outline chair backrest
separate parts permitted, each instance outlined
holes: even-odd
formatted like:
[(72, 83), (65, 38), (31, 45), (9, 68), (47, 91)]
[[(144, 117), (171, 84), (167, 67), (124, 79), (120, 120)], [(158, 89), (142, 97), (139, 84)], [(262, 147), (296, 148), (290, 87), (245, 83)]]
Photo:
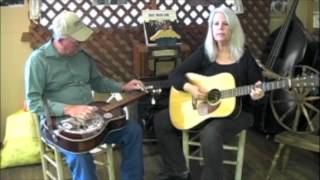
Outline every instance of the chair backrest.
[[(52, 179), (63, 180), (65, 179), (64, 164), (62, 155), (55, 146), (47, 142), (45, 138), (41, 136), (40, 120), (37, 114), (33, 113), (32, 116), (34, 122), (36, 126), (38, 135), (39, 135), (40, 147), (40, 154), (43, 176), (45, 180)], [(53, 169), (49, 167), (54, 167), (54, 171)]]

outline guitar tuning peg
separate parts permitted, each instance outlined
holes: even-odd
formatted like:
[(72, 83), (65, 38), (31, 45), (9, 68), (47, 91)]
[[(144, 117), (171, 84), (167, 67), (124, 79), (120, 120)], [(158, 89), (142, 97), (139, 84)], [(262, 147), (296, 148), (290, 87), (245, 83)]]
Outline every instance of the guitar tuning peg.
[(162, 89), (153, 89), (152, 93), (155, 94), (160, 94), (162, 91)]
[(154, 105), (156, 104), (156, 101), (153, 95), (151, 99), (151, 104)]

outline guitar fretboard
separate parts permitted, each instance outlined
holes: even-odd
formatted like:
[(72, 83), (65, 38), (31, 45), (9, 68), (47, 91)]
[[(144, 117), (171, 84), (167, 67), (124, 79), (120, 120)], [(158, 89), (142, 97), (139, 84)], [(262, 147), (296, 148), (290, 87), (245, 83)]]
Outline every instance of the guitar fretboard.
[[(304, 82), (304, 80), (302, 79), (286, 79), (282, 80), (276, 81), (262, 83), (261, 86), (261, 87), (265, 92), (268, 91), (284, 88), (297, 87), (315, 86), (319, 86), (319, 83), (315, 82), (311, 84), (309, 83)], [(224, 90), (221, 91), (221, 98), (224, 98), (241, 96), (250, 94), (251, 90), (256, 87), (254, 86), (256, 85), (249, 85), (247, 86), (243, 86), (232, 89)]]

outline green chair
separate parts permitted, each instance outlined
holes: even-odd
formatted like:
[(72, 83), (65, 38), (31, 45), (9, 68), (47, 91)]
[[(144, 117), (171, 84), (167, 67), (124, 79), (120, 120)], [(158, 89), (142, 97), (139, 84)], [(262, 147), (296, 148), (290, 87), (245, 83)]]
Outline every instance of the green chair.
[[(184, 130), (182, 133), (183, 148), (183, 152), (186, 160), (187, 167), (190, 168), (190, 160), (195, 160), (200, 161), (200, 165), (204, 164), (203, 163), (203, 159), (201, 151), (201, 148), (199, 140), (199, 132), (196, 130)], [(231, 159), (225, 160), (222, 162), (227, 165), (231, 165), (235, 166), (235, 172), (234, 179), (237, 180), (241, 180), (242, 174), (243, 165), (244, 157), (244, 151), (246, 140), (246, 130), (242, 130), (237, 136), (238, 139), (236, 144), (224, 144), (223, 149), (224, 147), (224, 150), (236, 153), (236, 159), (234, 160)]]

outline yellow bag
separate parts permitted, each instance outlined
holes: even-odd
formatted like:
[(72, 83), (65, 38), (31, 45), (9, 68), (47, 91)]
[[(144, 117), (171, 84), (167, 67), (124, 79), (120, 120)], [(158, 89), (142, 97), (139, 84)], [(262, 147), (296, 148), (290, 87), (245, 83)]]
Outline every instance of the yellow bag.
[(6, 125), (6, 129), (5, 136), (2, 148), (0, 154), (0, 168), (4, 168), (16, 166), (33, 164), (40, 163), (40, 142), (36, 127), (34, 121), (32, 117), (32, 113), (21, 110), (11, 115), (7, 118)]

